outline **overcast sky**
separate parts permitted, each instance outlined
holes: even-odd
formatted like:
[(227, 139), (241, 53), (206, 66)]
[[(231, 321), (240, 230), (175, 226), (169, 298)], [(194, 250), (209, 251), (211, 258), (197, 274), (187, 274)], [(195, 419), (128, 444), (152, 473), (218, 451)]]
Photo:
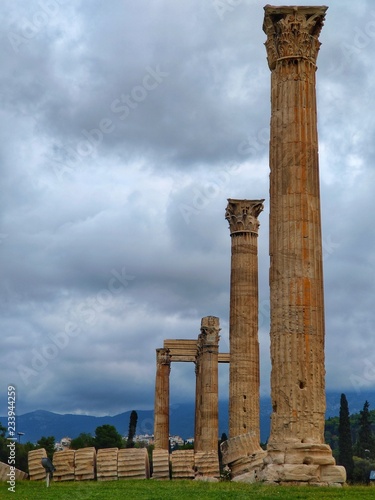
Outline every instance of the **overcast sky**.
[[(39, 0), (1, 0), (1, 144), (0, 157), (1, 349), (0, 353), (1, 415), (6, 415), (6, 385), (17, 386), (17, 413), (43, 409), (62, 413), (115, 414), (126, 410), (154, 408), (155, 350), (168, 338), (197, 338), (202, 316), (217, 315), (222, 325), (220, 351), (228, 352), (230, 237), (224, 214), (228, 198), (266, 199), (259, 234), (261, 394), (270, 394), (268, 249), (270, 78), (262, 30), (264, 2), (249, 0)], [(371, 1), (334, 0), (329, 3), (318, 61), (317, 85), (325, 280), (327, 389), (359, 390), (375, 387), (374, 308), (375, 116), (375, 4)], [(171, 404), (193, 400), (195, 387), (194, 365), (173, 363), (171, 375)], [(220, 365), (220, 398), (228, 396), (228, 365)]]

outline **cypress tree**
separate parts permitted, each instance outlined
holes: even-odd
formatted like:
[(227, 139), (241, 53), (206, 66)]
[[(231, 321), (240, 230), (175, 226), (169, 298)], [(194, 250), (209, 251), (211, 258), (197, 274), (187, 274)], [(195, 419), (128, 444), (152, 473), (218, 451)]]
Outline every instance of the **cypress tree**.
[(370, 417), (369, 410), (369, 402), (366, 400), (362, 411), (360, 411), (359, 428), (357, 441), (355, 447), (355, 455), (359, 457), (367, 459), (374, 458), (375, 446), (375, 441), (372, 430)]
[(134, 437), (136, 432), (137, 420), (138, 419), (137, 412), (133, 410), (131, 413), (130, 417), (129, 428), (128, 434), (126, 447), (129, 448), (134, 448)]
[(353, 449), (351, 431), (350, 424), (348, 403), (345, 394), (341, 394), (340, 403), (339, 423), (338, 432), (338, 445), (339, 451), (338, 460), (338, 464), (344, 466), (346, 470), (347, 474), (347, 478), (349, 481), (352, 479), (354, 467), (353, 454)]

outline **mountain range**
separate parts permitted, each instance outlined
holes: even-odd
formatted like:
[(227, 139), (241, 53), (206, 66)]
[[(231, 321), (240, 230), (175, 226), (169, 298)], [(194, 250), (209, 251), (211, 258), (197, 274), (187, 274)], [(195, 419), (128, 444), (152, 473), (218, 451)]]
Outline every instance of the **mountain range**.
[[(29, 441), (34, 443), (43, 436), (54, 436), (57, 442), (67, 436), (73, 438), (84, 432), (94, 435), (96, 427), (106, 424), (114, 425), (121, 435), (127, 436), (131, 410), (114, 416), (105, 416), (99, 417), (95, 416), (71, 414), (59, 414), (44, 410), (37, 410), (32, 412), (17, 416), (16, 430), (25, 434), (21, 438), (23, 442)], [(188, 403), (171, 405), (170, 412), (170, 434), (180, 436), (185, 439), (194, 436), (194, 402)], [(351, 414), (358, 413), (363, 407), (365, 400), (369, 401), (371, 410), (375, 408), (375, 391), (363, 391), (359, 392), (345, 392)], [(260, 403), (260, 417), (261, 441), (265, 442), (268, 438), (270, 426), (271, 402), (269, 397), (262, 397)], [(153, 434), (153, 410), (136, 410), (138, 417), (136, 434)], [(340, 407), (340, 392), (328, 392), (326, 396), (327, 406), (326, 417), (338, 416)], [(219, 401), (219, 436), (224, 432), (228, 435), (228, 401)], [(0, 417), (0, 421), (6, 428), (7, 422), (7, 417)]]

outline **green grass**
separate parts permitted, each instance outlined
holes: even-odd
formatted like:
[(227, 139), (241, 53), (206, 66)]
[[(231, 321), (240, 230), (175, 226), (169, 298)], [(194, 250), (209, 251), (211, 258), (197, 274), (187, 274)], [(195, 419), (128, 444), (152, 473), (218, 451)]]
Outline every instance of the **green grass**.
[(342, 499), (353, 499), (364, 500), (375, 498), (375, 488), (363, 486), (336, 488), (299, 486), (289, 487), (284, 486), (250, 485), (230, 482), (208, 483), (193, 481), (188, 481), (120, 480), (122, 481), (100, 482), (95, 481), (81, 482), (52, 482), (48, 489), (45, 482), (20, 481), (16, 483), (16, 494), (7, 491), (8, 484), (0, 482), (0, 499), (12, 498), (32, 500), (92, 500), (117, 500), (121, 499), (132, 500), (164, 500), (197, 499), (201, 500), (210, 499), (235, 499), (292, 500), (317, 499), (321, 500)]

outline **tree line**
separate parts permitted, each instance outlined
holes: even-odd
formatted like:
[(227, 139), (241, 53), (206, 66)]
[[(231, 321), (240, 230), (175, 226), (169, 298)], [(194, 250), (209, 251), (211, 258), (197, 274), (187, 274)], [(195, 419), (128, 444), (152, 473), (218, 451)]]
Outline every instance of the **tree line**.
[[(136, 446), (134, 439), (136, 433), (137, 421), (138, 417), (136, 411), (132, 411), (130, 415), (128, 434), (126, 440), (121, 436), (114, 426), (106, 424), (96, 428), (94, 437), (88, 433), (82, 433), (76, 438), (71, 441), (70, 449), (77, 449), (87, 447), (94, 447), (98, 450), (104, 448), (132, 448)], [(48, 457), (52, 460), (56, 444), (54, 436), (43, 436), (35, 443), (27, 442), (23, 444), (16, 442), (15, 461), (16, 468), (26, 472), (28, 471), (28, 452), (36, 449), (45, 448)], [(0, 462), (8, 463), (9, 449), (7, 446), (10, 443), (6, 436), (7, 429), (0, 423)]]
[[(325, 423), (325, 442), (330, 445), (337, 464), (342, 465), (346, 468), (348, 482), (357, 483), (369, 483), (370, 471), (375, 471), (375, 410), (369, 411), (369, 403), (366, 399), (362, 410), (357, 414), (350, 415), (348, 403), (345, 394), (341, 394), (339, 417), (329, 417)], [(88, 433), (82, 433), (71, 441), (70, 448), (77, 449), (88, 447), (94, 447), (98, 449), (115, 447), (120, 448), (131, 448), (147, 445), (134, 442), (138, 417), (136, 411), (131, 411), (127, 438), (123, 439), (114, 426), (106, 424), (96, 428), (94, 437)], [(51, 436), (43, 437), (34, 444), (29, 442), (22, 444), (16, 442), (16, 467), (24, 471), (28, 471), (28, 451), (44, 447), (51, 460), (55, 451), (55, 438)], [(7, 463), (9, 452), (8, 446), (9, 442), (6, 436), (6, 428), (0, 424), (0, 461)], [(150, 455), (154, 446), (147, 446)], [(226, 435), (223, 435), (221, 441), (226, 439)], [(192, 445), (184, 445), (184, 447), (192, 447)]]
[(341, 394), (339, 417), (332, 417), (325, 421), (325, 442), (330, 445), (338, 465), (343, 465), (346, 469), (348, 482), (357, 483), (369, 483), (370, 471), (375, 470), (375, 433), (374, 435), (375, 410), (369, 411), (369, 403), (366, 399), (362, 410), (358, 414), (354, 414), (350, 416), (348, 403), (345, 394)]

